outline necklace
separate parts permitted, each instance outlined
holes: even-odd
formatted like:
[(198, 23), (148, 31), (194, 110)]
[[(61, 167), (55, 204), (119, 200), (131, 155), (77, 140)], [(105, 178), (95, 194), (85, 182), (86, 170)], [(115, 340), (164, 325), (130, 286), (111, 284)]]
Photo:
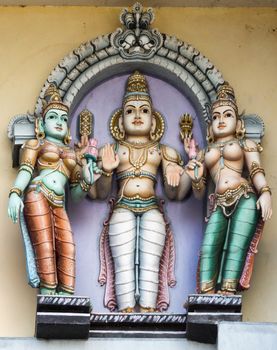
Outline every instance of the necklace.
[(119, 143), (128, 147), (128, 148), (131, 147), (136, 149), (147, 148), (147, 149), (158, 143), (157, 141), (141, 142), (134, 142), (134, 143), (122, 140), (118, 142)]
[[(119, 143), (127, 147), (129, 151), (129, 161), (132, 166), (137, 170), (140, 170), (145, 163), (147, 162), (148, 158), (148, 150), (149, 148), (155, 146), (153, 145), (159, 144), (155, 141), (151, 141), (146, 143), (140, 144), (135, 144), (125, 141), (120, 141)], [(136, 158), (138, 159), (134, 159), (134, 154), (133, 150), (136, 149), (142, 149), (142, 150), (141, 154)]]
[(225, 146), (234, 143), (238, 143), (238, 139), (235, 138), (227, 141), (218, 142), (215, 142), (208, 146), (211, 148), (215, 148), (219, 149), (220, 153), (220, 157), (219, 161), (220, 169), (223, 169), (225, 165), (223, 153)]
[(225, 141), (221, 141), (215, 142), (210, 144), (209, 146), (213, 148), (218, 148), (222, 146), (224, 146), (228, 144), (235, 143), (233, 142), (237, 143), (239, 142), (237, 138), (233, 138), (233, 139)]

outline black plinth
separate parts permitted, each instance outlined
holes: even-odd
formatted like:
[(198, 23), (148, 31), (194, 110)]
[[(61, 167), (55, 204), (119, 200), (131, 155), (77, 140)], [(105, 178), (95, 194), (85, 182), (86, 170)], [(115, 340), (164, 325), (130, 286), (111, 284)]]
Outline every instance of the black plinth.
[(187, 313), (187, 326), (186, 324), (187, 339), (205, 343), (216, 343), (217, 337), (217, 326), (220, 321), (241, 321), (242, 319), (241, 307), (242, 303), (242, 298), (238, 295), (225, 296), (216, 294), (194, 294), (188, 296), (188, 299), (186, 303)]
[(56, 296), (37, 295), (37, 302), (36, 325), (36, 338), (53, 339), (88, 339), (90, 326), (90, 318), (91, 306), (89, 297), (73, 296), (62, 296), (54, 295)]
[(185, 337), (186, 319), (186, 314), (149, 313), (92, 313), (90, 321), (91, 326), (90, 335), (92, 337), (143, 337), (143, 338), (150, 337), (162, 338), (177, 337)]

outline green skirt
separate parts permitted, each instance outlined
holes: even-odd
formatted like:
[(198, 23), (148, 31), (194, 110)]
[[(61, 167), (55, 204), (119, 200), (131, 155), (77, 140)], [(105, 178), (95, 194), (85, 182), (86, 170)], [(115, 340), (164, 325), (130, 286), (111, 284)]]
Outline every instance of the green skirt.
[(260, 214), (256, 207), (256, 197), (254, 193), (247, 193), (249, 198), (241, 197), (238, 202), (235, 210), (230, 217), (226, 217), (223, 213), (222, 207), (218, 206), (211, 216), (207, 225), (201, 249), (200, 262), (200, 289), (202, 293), (217, 289), (224, 291), (235, 292), (243, 269), (248, 249), (256, 229)]

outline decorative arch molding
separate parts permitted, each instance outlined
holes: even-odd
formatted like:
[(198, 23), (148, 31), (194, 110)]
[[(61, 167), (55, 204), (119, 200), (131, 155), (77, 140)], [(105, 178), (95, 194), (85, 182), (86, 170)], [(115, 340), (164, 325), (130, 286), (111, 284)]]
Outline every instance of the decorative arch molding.
[(151, 8), (144, 10), (141, 4), (135, 3), (131, 10), (123, 9), (119, 19), (123, 28), (118, 28), (112, 33), (100, 36), (95, 39), (82, 44), (62, 59), (49, 75), (41, 90), (32, 115), (23, 114), (13, 117), (8, 127), (8, 136), (14, 143), (13, 158), (13, 166), (18, 166), (18, 152), (22, 143), (28, 139), (34, 137), (34, 119), (41, 114), (42, 99), (49, 84), (54, 82), (57, 86), (64, 101), (72, 112), (75, 107), (89, 91), (102, 82), (116, 75), (126, 74), (138, 69), (145, 73), (161, 79), (169, 83), (190, 99), (194, 106), (204, 135), (209, 114), (209, 106), (215, 97), (217, 88), (225, 82), (221, 73), (212, 62), (191, 45), (175, 37), (162, 33), (157, 29), (151, 29), (150, 25), (154, 22), (155, 15)]
[(153, 9), (144, 10), (140, 4), (136, 2), (131, 12), (124, 8), (119, 19), (125, 28), (118, 28), (112, 33), (98, 37), (81, 45), (61, 60), (48, 77), (41, 91), (35, 107), (34, 115), (40, 115), (44, 93), (50, 83), (56, 83), (64, 100), (72, 110), (84, 95), (91, 89), (105, 80), (113, 76), (130, 72), (135, 69), (139, 69), (144, 72), (167, 81), (177, 88), (192, 100), (203, 121), (207, 121), (208, 115), (207, 106), (212, 102), (216, 95), (216, 91), (219, 85), (223, 84), (224, 80), (221, 73), (210, 61), (191, 45), (167, 34), (162, 34), (156, 29), (150, 29), (150, 25), (154, 19)]

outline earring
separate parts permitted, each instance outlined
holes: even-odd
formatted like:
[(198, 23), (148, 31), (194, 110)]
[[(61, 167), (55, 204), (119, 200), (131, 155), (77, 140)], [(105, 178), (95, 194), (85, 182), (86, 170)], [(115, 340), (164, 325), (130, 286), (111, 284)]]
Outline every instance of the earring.
[(152, 130), (154, 126), (153, 124), (152, 124), (150, 132), (150, 139), (151, 141), (155, 141), (156, 137), (156, 128), (153, 130)]
[(210, 130), (210, 126), (208, 126), (207, 130), (207, 134), (206, 139), (208, 144), (214, 143), (214, 137)]
[(236, 129), (236, 137), (239, 139), (243, 139), (245, 135), (246, 130), (244, 126), (244, 121), (241, 119), (239, 119), (238, 122), (240, 122), (240, 128)]
[(71, 140), (70, 130), (68, 129), (67, 133), (64, 138), (64, 144), (66, 145), (70, 144)]
[(42, 119), (40, 118), (36, 118), (35, 121), (35, 134), (37, 139), (39, 140), (43, 140), (45, 138), (45, 134), (44, 129), (42, 125)]

